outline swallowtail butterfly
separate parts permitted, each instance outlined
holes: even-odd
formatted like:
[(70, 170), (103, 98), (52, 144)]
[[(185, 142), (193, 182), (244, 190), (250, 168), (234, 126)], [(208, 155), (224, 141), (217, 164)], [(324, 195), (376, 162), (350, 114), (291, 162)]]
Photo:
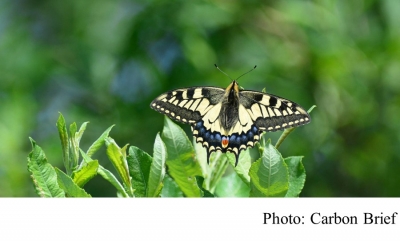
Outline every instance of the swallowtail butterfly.
[(176, 121), (190, 124), (192, 129), (193, 134), (197, 142), (202, 144), (207, 150), (207, 161), (209, 162), (210, 154), (218, 150), (224, 152), (230, 152), (234, 153), (236, 160), (235, 166), (237, 165), (239, 155), (241, 151), (253, 146), (260, 140), (260, 134), (264, 131), (271, 132), (306, 124), (310, 122), (310, 116), (301, 106), (294, 102), (277, 96), (256, 91), (241, 90), (236, 80), (233, 80), (231, 84), (225, 89), (214, 87), (194, 87), (178, 89), (167, 92), (161, 95), (151, 102), (150, 107)]

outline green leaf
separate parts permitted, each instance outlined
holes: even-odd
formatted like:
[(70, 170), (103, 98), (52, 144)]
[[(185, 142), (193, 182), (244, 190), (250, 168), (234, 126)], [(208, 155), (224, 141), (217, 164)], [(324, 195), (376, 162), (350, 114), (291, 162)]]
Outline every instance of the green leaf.
[(79, 130), (76, 134), (75, 136), (76, 142), (78, 145), (79, 146), (80, 141), (83, 134), (86, 129), (87, 125), (90, 122), (84, 122), (81, 126)]
[(215, 195), (219, 197), (249, 197), (250, 187), (243, 182), (243, 180), (237, 175), (238, 174), (234, 172), (224, 177), (222, 177), (217, 186), (215, 191)]
[(216, 185), (224, 173), (228, 166), (228, 159), (227, 155), (220, 152), (216, 152), (211, 155), (209, 165), (207, 162), (207, 150), (203, 147), (201, 143), (196, 143), (193, 137), (193, 144), (195, 152), (195, 157), (200, 165), (203, 175), (204, 179), (204, 184), (205, 188), (211, 192), (214, 192)]
[(109, 137), (108, 136), (105, 140), (105, 141), (107, 148), (106, 152), (108, 157), (117, 171), (123, 181), (124, 185), (128, 188), (127, 192), (129, 193), (127, 194), (133, 194), (132, 185), (130, 178), (128, 166), (126, 158), (126, 151), (127, 145), (121, 148), (117, 145), (113, 139)]
[(286, 194), (286, 197), (298, 197), (302, 190), (304, 186), (306, 176), (305, 169), (302, 163), (302, 156), (291, 156), (293, 157), (288, 157), (284, 159), (284, 160), (288, 167), (289, 175), (289, 186), (288, 190)]
[(56, 124), (59, 134), (61, 142), (63, 153), (63, 162), (66, 169), (67, 174), (70, 175), (72, 172), (69, 153), (70, 153), (69, 147), (69, 143), (67, 130), (65, 120), (62, 114), (60, 113), (59, 117)]
[(81, 149), (80, 148), (80, 152), (82, 156), (83, 160), (81, 164), (82, 165), (81, 169), (83, 166), (83, 165), (87, 164), (93, 161), (95, 161), (90, 157)]
[(109, 134), (109, 133), (114, 126), (115, 125), (112, 125), (104, 132), (102, 134), (88, 149), (86, 153), (90, 157), (104, 145), (106, 138), (108, 138)]
[(142, 150), (132, 145), (129, 149), (129, 154), (127, 158), (130, 176), (131, 176), (132, 180), (131, 180), (133, 188), (135, 189), (135, 197), (147, 197), (147, 188), (149, 177), (150, 169), (153, 158), (148, 154)]
[(45, 155), (40, 146), (36, 145), (36, 142), (31, 138), (29, 138), (31, 142), (32, 146), (32, 150), (28, 156), (28, 170), (31, 174), (32, 179), (37, 193), (40, 197), (65, 197), (65, 193), (60, 187), (57, 182), (57, 176), (55, 171), (51, 164), (49, 164)]
[(203, 187), (204, 179), (204, 178), (200, 176), (196, 176), (196, 181), (198, 186), (201, 190), (203, 194), (202, 197), (214, 197), (214, 196), (211, 192), (207, 190)]
[[(203, 147), (201, 143), (197, 143), (195, 140), (195, 138), (194, 137), (192, 141), (193, 145), (195, 154), (195, 160), (198, 162), (204, 177), (206, 177), (211, 171), (210, 165), (207, 162), (207, 152), (206, 148)], [(214, 155), (211, 155), (210, 160), (212, 159)]]
[(167, 157), (167, 155), (166, 148), (158, 132), (155, 140), (154, 147), (153, 156), (153, 160), (151, 164), (147, 189), (147, 196), (150, 197), (158, 197), (160, 194), (162, 187), (163, 183), (162, 182), (164, 178), (165, 174), (165, 165)]
[(70, 177), (59, 169), (55, 167), (55, 170), (57, 174), (57, 180), (59, 185), (65, 192), (68, 196), (73, 197), (91, 197), (90, 195), (86, 193), (84, 189), (81, 188), (75, 183), (73, 181)]
[(182, 197), (184, 196), (182, 192), (176, 182), (168, 175), (167, 174), (164, 178), (163, 184), (163, 188), (161, 193), (161, 197)]
[(214, 192), (217, 184), (218, 183), (228, 167), (229, 166), (228, 157), (226, 154), (220, 152), (216, 152), (213, 157), (210, 161), (210, 168), (209, 172), (205, 178), (205, 188), (211, 192), (212, 193)]
[(175, 124), (167, 117), (165, 117), (165, 122), (163, 131), (162, 136), (162, 140), (164, 141), (167, 151), (167, 162), (166, 162), (170, 174), (183, 192), (186, 196), (191, 197), (201, 197), (201, 191), (197, 185), (195, 176), (202, 176), (201, 170), (198, 162), (194, 162), (194, 151), (190, 141), (183, 130), (179, 126)]
[(75, 172), (80, 170), (81, 169), (86, 165), (91, 162), (94, 161), (91, 157), (90, 157), (81, 149), (79, 149), (83, 159), (81, 163), (80, 164), (80, 165)]
[(69, 129), (71, 136), (74, 135), (75, 136), (76, 131), (77, 133), (77, 126), (75, 122), (74, 122), (71, 124), (70, 125)]
[(122, 185), (118, 180), (111, 172), (100, 165), (99, 164), (98, 170), (98, 174), (102, 176), (105, 180), (109, 181), (117, 190), (119, 194), (120, 194), (124, 197), (129, 197), (129, 196), (125, 189)]
[(73, 172), (72, 177), (73, 181), (80, 187), (82, 187), (90, 180), (97, 175), (97, 171), (99, 166), (99, 164), (97, 160), (94, 160), (90, 162), (84, 164), (83, 167), (78, 170)]
[(228, 154), (228, 158), (229, 162), (233, 167), (235, 171), (238, 175), (243, 181), (246, 185), (250, 186), (250, 181), (249, 170), (251, 166), (252, 156), (250, 150), (251, 149), (247, 149), (243, 151), (242, 151), (239, 156), (239, 160), (237, 165), (235, 168), (235, 164), (236, 160), (234, 154), (230, 153)]
[(73, 170), (78, 166), (79, 154), (79, 141), (77, 144), (76, 139), (77, 127), (75, 122), (71, 124), (69, 129), (70, 133), (69, 143), (70, 145), (70, 169)]
[(249, 173), (251, 179), (251, 183), (250, 187), (251, 189), (250, 196), (255, 197), (274, 197), (285, 196), (288, 189), (288, 169), (281, 155), (275, 148), (271, 143), (270, 140), (266, 141), (264, 135), (263, 135), (261, 143), (261, 149), (262, 151), (261, 158), (254, 163), (251, 167)]

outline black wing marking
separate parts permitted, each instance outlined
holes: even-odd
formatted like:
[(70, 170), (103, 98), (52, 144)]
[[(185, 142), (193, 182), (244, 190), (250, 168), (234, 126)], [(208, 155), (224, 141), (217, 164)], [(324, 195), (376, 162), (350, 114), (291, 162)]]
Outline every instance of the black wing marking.
[(178, 89), (171, 91), (167, 92), (154, 99), (150, 105), (153, 109), (177, 121), (194, 125), (197, 122), (202, 119), (203, 116), (206, 115), (209, 110), (221, 101), (221, 99), (224, 93), (224, 89), (220, 88), (212, 87), (194, 87), (190, 88)]
[(246, 109), (248, 113), (254, 122), (254, 125), (258, 127), (262, 131), (276, 131), (309, 123), (311, 119), (309, 115), (301, 106), (294, 102), (274, 95), (253, 91), (240, 91), (240, 102)]

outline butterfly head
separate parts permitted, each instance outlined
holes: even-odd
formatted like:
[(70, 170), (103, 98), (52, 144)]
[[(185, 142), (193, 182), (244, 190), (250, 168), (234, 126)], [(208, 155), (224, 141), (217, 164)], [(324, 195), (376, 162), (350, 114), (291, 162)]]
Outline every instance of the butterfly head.
[(228, 97), (228, 100), (238, 100), (239, 98), (239, 86), (236, 80), (233, 80), (231, 84), (226, 88), (225, 92), (225, 96)]

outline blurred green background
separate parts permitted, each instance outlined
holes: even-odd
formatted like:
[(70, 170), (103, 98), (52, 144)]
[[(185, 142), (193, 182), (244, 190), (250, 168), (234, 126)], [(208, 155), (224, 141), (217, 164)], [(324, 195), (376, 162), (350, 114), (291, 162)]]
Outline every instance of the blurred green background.
[[(311, 197), (362, 196), (399, 196), (400, 170), (400, 21), (400, 0), (364, 0), (340, 1), (326, 0), (244, 1), (130, 0), (68, 1), (0, 0), (0, 196), (36, 196), (27, 169), (27, 156), (31, 149), (28, 137), (32, 137), (44, 150), (51, 164), (62, 167), (61, 147), (55, 123), (60, 111), (65, 117), (68, 125), (75, 121), (79, 126), (85, 121), (91, 121), (80, 144), (84, 151), (107, 127), (116, 124), (110, 135), (122, 146), (129, 142), (151, 154), (156, 133), (162, 130), (163, 116), (149, 108), (149, 104), (157, 95), (174, 88), (196, 86), (212, 86), (227, 87), (231, 80), (215, 69), (214, 63), (234, 78), (258, 65), (257, 69), (239, 80), (244, 89), (261, 90), (266, 87), (267, 92), (293, 100), (307, 109), (314, 104), (318, 106), (312, 113), (312, 123), (297, 129), (280, 147), (283, 156), (302, 155), (307, 175), (305, 187), (301, 196)], [(97, 176), (84, 187), (94, 196), (116, 196), (114, 188)], [(113, 169), (102, 150), (96, 157), (107, 169)], [(280, 133), (269, 133), (275, 144)], [(189, 126), (183, 126), (190, 133)]]

